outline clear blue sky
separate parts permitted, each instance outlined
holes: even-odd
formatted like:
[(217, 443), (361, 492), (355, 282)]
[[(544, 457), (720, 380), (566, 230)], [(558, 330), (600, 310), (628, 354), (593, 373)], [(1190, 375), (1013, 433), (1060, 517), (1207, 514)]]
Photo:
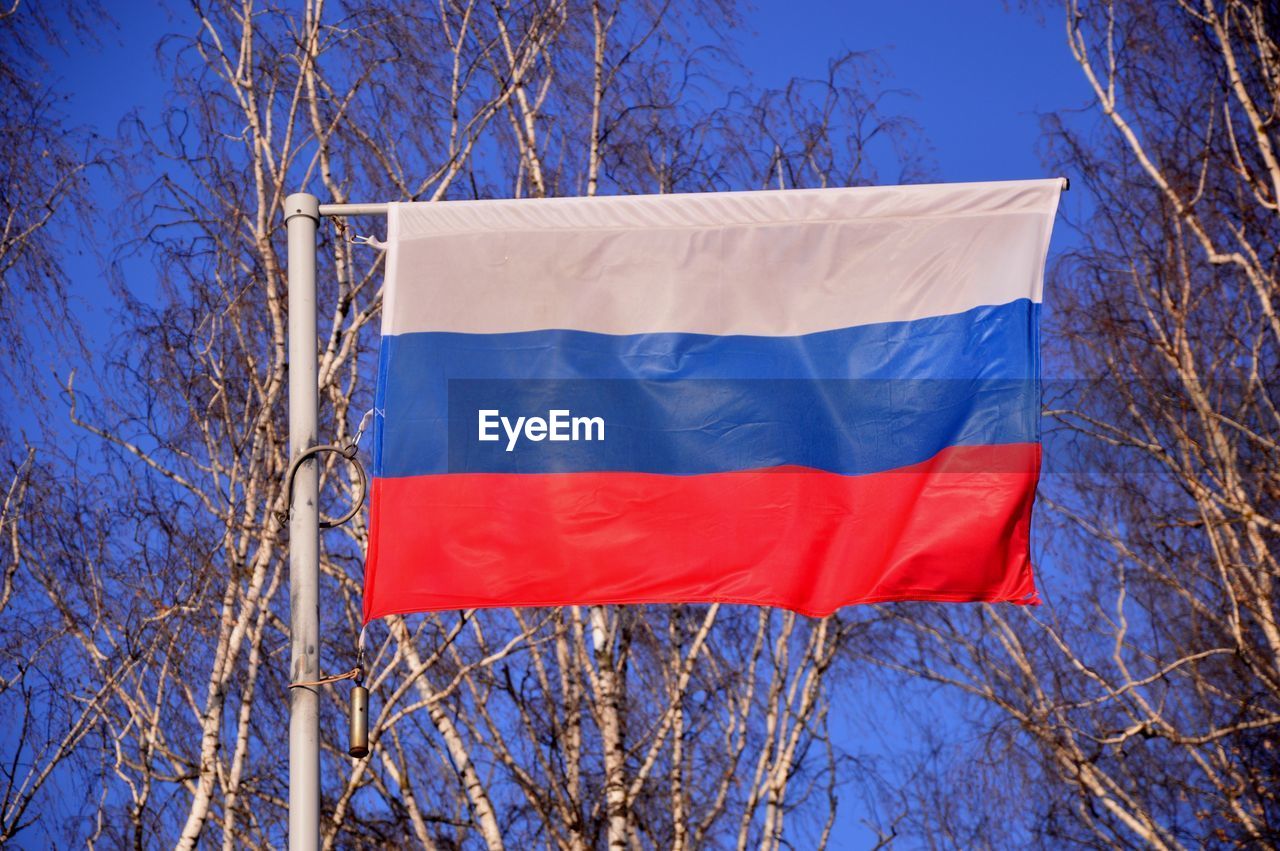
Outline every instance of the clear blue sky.
[[(889, 75), (884, 84), (912, 93), (892, 105), (921, 125), (938, 179), (950, 181), (1011, 179), (1049, 176), (1041, 160), (1041, 113), (1087, 107), (1091, 96), (1066, 47), (1062, 14), (1057, 8), (1044, 9), (1044, 19), (996, 0), (772, 0), (744, 13), (746, 25), (737, 36), (742, 55), (760, 86), (780, 86), (793, 76), (823, 77), (828, 58), (845, 50), (877, 51)], [(172, 16), (154, 0), (110, 0), (105, 4), (119, 26), (104, 33), (98, 46), (72, 47), (51, 68), (60, 89), (70, 95), (65, 108), (70, 120), (110, 139), (131, 112), (147, 123), (159, 116), (166, 83), (155, 56), (155, 44), (165, 33), (191, 30), (191, 20)], [(74, 290), (85, 307), (109, 306), (99, 258), (86, 248), (81, 256), (67, 258)], [(865, 695), (859, 710), (847, 713), (835, 732), (851, 747), (861, 734), (862, 715), (892, 708), (892, 697)], [(870, 845), (871, 835), (858, 823), (862, 815), (852, 806), (844, 809), (838, 831), (844, 848)], [(98, 215), (109, 217), (120, 203), (104, 175), (98, 175)], [(138, 290), (146, 292), (147, 263), (139, 262), (125, 266)], [(1079, 190), (1063, 198), (1068, 211), (1087, 202)], [(1058, 249), (1072, 237), (1060, 223), (1054, 241)], [(98, 319), (90, 326), (104, 341), (110, 329)], [(46, 371), (65, 372), (64, 365), (49, 363)], [(861, 749), (878, 747), (861, 740)], [(62, 411), (50, 415), (65, 422)]]
[[(910, 93), (890, 106), (916, 119), (928, 144), (940, 179), (950, 181), (1010, 179), (1048, 176), (1041, 160), (1040, 113), (1087, 107), (1092, 97), (1066, 46), (1062, 13), (1057, 7), (1020, 11), (1001, 0), (764, 0), (743, 14), (745, 25), (734, 37), (758, 85), (781, 86), (790, 76), (823, 76), (828, 58), (846, 50), (875, 51), (890, 74), (884, 85)], [(72, 121), (110, 139), (129, 114), (150, 122), (158, 117), (166, 83), (154, 51), (157, 41), (169, 32), (189, 34), (194, 25), (189, 16), (171, 14), (159, 0), (104, 0), (117, 26), (101, 32), (98, 45), (68, 45), (49, 68), (59, 90), (68, 94), (65, 112)], [(104, 191), (100, 212), (108, 213), (115, 199)]]
[[(1066, 47), (1061, 11), (1052, 7), (1040, 13), (1011, 10), (1000, 0), (766, 0), (744, 15), (746, 25), (737, 37), (744, 57), (761, 85), (777, 86), (792, 76), (822, 76), (828, 58), (844, 50), (877, 51), (891, 74), (886, 84), (912, 93), (896, 105), (917, 120), (931, 146), (941, 179), (952, 181), (1046, 177), (1039, 157), (1040, 113), (1081, 107), (1089, 103), (1089, 92)], [(101, 46), (71, 49), (51, 70), (71, 95), (68, 114), (106, 136), (114, 135), (120, 120), (137, 108), (144, 119), (155, 116), (166, 84), (153, 54), (156, 41), (167, 32), (190, 30), (191, 21), (175, 19), (154, 0), (109, 0), (106, 5), (118, 23), (117, 31), (104, 33)]]
[[(1061, 10), (1019, 11), (1000, 0), (766, 0), (744, 14), (745, 26), (736, 35), (743, 57), (760, 86), (780, 86), (793, 76), (823, 77), (828, 58), (846, 50), (875, 51), (889, 73), (884, 85), (910, 93), (889, 105), (919, 122), (939, 179), (950, 181), (1013, 179), (1048, 176), (1041, 160), (1041, 113), (1087, 106), (1090, 92), (1066, 48)], [(156, 42), (168, 32), (187, 32), (194, 26), (188, 16), (171, 14), (156, 0), (105, 0), (117, 28), (102, 33), (99, 45), (71, 46), (50, 68), (62, 91), (70, 94), (65, 110), (72, 121), (111, 139), (130, 114), (152, 123), (159, 115), (166, 84), (155, 55)], [(87, 255), (71, 262), (73, 278), (83, 282), (100, 278), (99, 260)], [(118, 203), (104, 175), (99, 175), (98, 213), (108, 217)], [(90, 304), (104, 304), (97, 297), (104, 287), (78, 288)], [(1080, 193), (1063, 197), (1068, 209), (1085, 201)], [(1071, 235), (1059, 226), (1054, 243), (1060, 246)]]
[(940, 177), (948, 181), (1011, 179), (1046, 176), (1038, 155), (1040, 134), (1039, 114), (1086, 105), (1090, 93), (1067, 48), (1061, 10), (1047, 8), (1044, 15), (1009, 10), (1002, 0), (807, 0), (763, 2), (748, 17), (743, 49), (761, 84), (779, 85), (792, 75), (818, 76), (824, 71), (826, 58), (844, 50), (877, 51), (891, 74), (888, 85), (911, 92), (913, 97), (898, 104), (918, 121), (933, 150)]

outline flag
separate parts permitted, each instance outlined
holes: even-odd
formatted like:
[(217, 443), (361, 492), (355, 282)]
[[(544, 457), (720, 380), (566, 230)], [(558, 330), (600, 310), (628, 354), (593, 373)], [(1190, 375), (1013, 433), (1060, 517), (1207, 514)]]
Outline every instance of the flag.
[(1040, 463), (1038, 325), (1044, 265), (1061, 180), (675, 195), (392, 204), (389, 216), (364, 617), (469, 607), (721, 601), (776, 606), (818, 616), (848, 604), (899, 600), (1036, 602), (1028, 534)]

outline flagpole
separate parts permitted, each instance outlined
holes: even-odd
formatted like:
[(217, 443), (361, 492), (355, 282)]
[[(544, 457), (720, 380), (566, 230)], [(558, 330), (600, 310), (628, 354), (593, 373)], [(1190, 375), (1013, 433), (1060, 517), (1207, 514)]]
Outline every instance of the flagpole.
[[(318, 420), (316, 275), (317, 255), (316, 239), (320, 216), (388, 215), (388, 203), (347, 204), (320, 204), (314, 195), (298, 192), (284, 199), (287, 232), (289, 399), (290, 462), (317, 443)], [(319, 564), (318, 471), (313, 457), (301, 463), (293, 479), (289, 521), (291, 683), (320, 681), (318, 596)], [(320, 846), (320, 791), (319, 694), (316, 686), (290, 688), (289, 773), (289, 851), (312, 851)], [(1070, 189), (1069, 179), (1063, 177), (1062, 191)]]
[[(318, 395), (317, 380), (316, 239), (320, 210), (316, 196), (299, 192), (285, 198), (285, 216), (287, 232), (289, 445), (291, 462), (317, 442)], [(320, 680), (318, 593), (319, 576), (318, 471), (313, 457), (302, 463), (293, 478), (289, 520), (289, 547), (291, 683), (312, 682)], [(318, 687), (290, 688), (289, 761), (289, 851), (314, 851), (320, 847), (319, 702)]]

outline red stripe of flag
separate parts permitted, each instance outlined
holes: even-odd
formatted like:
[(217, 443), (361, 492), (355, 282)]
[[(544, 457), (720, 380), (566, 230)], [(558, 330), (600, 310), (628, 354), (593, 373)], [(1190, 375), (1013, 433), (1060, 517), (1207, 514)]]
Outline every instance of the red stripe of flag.
[(374, 479), (364, 620), (397, 613), (475, 607), (623, 603), (735, 602), (783, 607), (811, 615), (825, 615), (844, 605), (899, 600), (1036, 602), (1029, 552), (1029, 526), (1040, 460), (1039, 444), (950, 447), (923, 464), (855, 477), (795, 467), (688, 476), (620, 472), (551, 474), (453, 474)]

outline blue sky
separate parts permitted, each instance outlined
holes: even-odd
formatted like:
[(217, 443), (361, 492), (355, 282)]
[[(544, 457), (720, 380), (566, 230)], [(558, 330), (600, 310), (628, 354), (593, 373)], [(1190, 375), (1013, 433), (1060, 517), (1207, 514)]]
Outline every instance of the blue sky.
[(823, 0), (792, 0), (788, 2), (762, 2), (747, 19), (747, 36), (742, 43), (746, 57), (762, 84), (779, 85), (792, 75), (820, 75), (827, 57), (844, 50), (876, 50), (891, 74), (888, 84), (913, 94), (899, 104), (918, 121), (930, 145), (941, 178), (950, 182), (1047, 177), (1039, 157), (1040, 114), (1087, 105), (1090, 92), (1067, 48), (1061, 11), (1049, 7), (1043, 16), (1009, 9), (1000, 0), (897, 0), (890, 2)]
[[(892, 106), (920, 124), (938, 179), (950, 181), (1014, 179), (1050, 176), (1042, 162), (1041, 114), (1089, 106), (1090, 92), (1066, 46), (1060, 10), (1024, 12), (996, 0), (855, 0), (774, 0), (744, 13), (745, 25), (735, 38), (759, 86), (780, 86), (793, 76), (823, 76), (828, 58), (845, 50), (876, 51), (888, 73), (885, 85), (911, 93)], [(166, 33), (191, 29), (191, 21), (173, 17), (152, 0), (115, 1), (105, 4), (118, 25), (95, 45), (71, 45), (49, 68), (57, 86), (69, 95), (65, 110), (72, 124), (86, 127), (107, 140), (116, 136), (123, 121), (132, 114), (147, 123), (159, 116), (166, 86), (155, 52), (156, 42)], [(81, 307), (98, 308), (111, 304), (100, 258), (85, 239), (83, 253), (66, 260)], [(850, 745), (858, 738), (863, 713), (892, 706), (893, 696), (870, 697), (859, 712), (850, 713), (836, 732)], [(97, 215), (105, 222), (121, 204), (104, 173), (95, 178)], [(838, 829), (853, 848), (872, 838), (859, 823), (862, 814), (848, 806)], [(148, 262), (141, 260), (125, 265), (132, 286), (145, 293)], [(1079, 190), (1063, 197), (1067, 213), (1086, 202)], [(1054, 239), (1056, 251), (1072, 237), (1061, 220)], [(91, 321), (91, 331), (105, 341), (109, 332), (108, 322)], [(44, 370), (65, 372), (65, 365), (47, 363)], [(49, 416), (66, 422), (60, 409)]]
[[(1086, 107), (1092, 97), (1066, 46), (1060, 10), (1052, 8), (1024, 13), (995, 0), (898, 0), (889, 3), (864, 0), (769, 0), (744, 14), (744, 27), (735, 35), (745, 59), (760, 85), (779, 86), (792, 76), (822, 76), (828, 58), (845, 50), (876, 51), (891, 74), (885, 84), (909, 93), (895, 105), (919, 122), (942, 180), (957, 181), (1047, 177), (1040, 156), (1040, 113)], [(106, 4), (119, 26), (104, 33), (98, 46), (72, 46), (50, 69), (70, 96), (67, 111), (75, 123), (87, 125), (105, 137), (115, 136), (119, 123), (135, 110), (145, 120), (156, 117), (166, 87), (154, 48), (164, 34), (191, 28), (190, 21), (177, 19), (153, 0), (115, 0)]]
[[(947, 181), (1015, 179), (1049, 176), (1042, 162), (1041, 114), (1087, 107), (1091, 94), (1067, 49), (1060, 10), (1020, 11), (999, 0), (897, 0), (888, 3), (865, 0), (768, 0), (743, 13), (744, 26), (733, 36), (758, 86), (782, 86), (791, 76), (824, 76), (827, 59), (846, 50), (873, 51), (888, 72), (884, 85), (905, 92), (888, 106), (917, 121), (938, 178)], [(106, 6), (117, 25), (100, 33), (98, 45), (71, 44), (51, 62), (51, 77), (68, 97), (65, 110), (72, 124), (85, 127), (110, 140), (132, 116), (150, 124), (159, 117), (166, 89), (165, 74), (156, 57), (156, 45), (165, 34), (189, 31), (193, 22), (168, 10), (157, 0), (107, 0)], [(92, 306), (107, 306), (100, 259), (87, 252), (69, 261), (80, 299)], [(119, 203), (106, 174), (98, 173), (97, 215), (111, 217)], [(129, 267), (132, 283), (145, 292), (145, 262)], [(1080, 192), (1063, 196), (1067, 213), (1084, 201)], [(1056, 248), (1071, 238), (1067, 228), (1059, 226), (1054, 239)]]

